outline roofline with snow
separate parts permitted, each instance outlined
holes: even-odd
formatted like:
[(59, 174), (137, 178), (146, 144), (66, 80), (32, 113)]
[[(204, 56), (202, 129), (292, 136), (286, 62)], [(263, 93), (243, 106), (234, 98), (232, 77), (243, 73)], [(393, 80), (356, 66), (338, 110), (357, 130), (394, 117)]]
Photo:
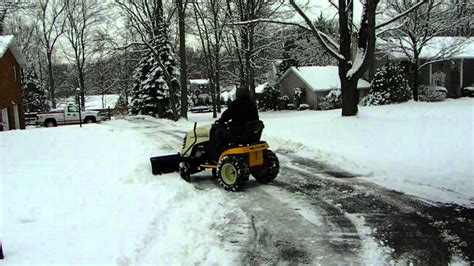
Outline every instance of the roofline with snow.
[(279, 84), (284, 78), (289, 75), (289, 73), (293, 71), (296, 75), (302, 82), (308, 86), (308, 88), (312, 90), (312, 91), (316, 91), (301, 75), (297, 70), (299, 68), (292, 66), (284, 72), (284, 73), (278, 81)]
[(26, 65), (26, 60), (20, 48), (17, 44), (13, 35), (4, 35), (1, 37), (9, 37), (11, 36), (12, 38), (10, 42), (6, 43), (7, 48), (3, 54), (0, 54), (0, 58), (4, 58), (3, 57), (8, 49), (10, 49), (15, 59), (20, 66), (20, 67), (24, 68)]

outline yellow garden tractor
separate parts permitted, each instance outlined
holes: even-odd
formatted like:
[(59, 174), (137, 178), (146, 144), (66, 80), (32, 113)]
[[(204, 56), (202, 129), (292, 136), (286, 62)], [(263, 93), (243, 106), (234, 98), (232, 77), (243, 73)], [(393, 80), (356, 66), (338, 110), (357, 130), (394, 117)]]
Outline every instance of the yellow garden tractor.
[(153, 174), (160, 174), (178, 171), (181, 177), (188, 182), (192, 181), (191, 175), (206, 170), (212, 170), (212, 174), (226, 190), (233, 191), (237, 191), (248, 182), (250, 174), (260, 183), (266, 183), (270, 182), (276, 178), (279, 172), (279, 162), (276, 154), (269, 149), (269, 145), (264, 141), (260, 140), (264, 125), (262, 121), (250, 121), (244, 127), (242, 133), (237, 136), (229, 134), (224, 147), (219, 147), (220, 151), (217, 162), (213, 161), (211, 149), (214, 149), (210, 140), (211, 133), (218, 125), (216, 124), (197, 127), (195, 122), (194, 129), (185, 135), (183, 146), (181, 153), (150, 158)]

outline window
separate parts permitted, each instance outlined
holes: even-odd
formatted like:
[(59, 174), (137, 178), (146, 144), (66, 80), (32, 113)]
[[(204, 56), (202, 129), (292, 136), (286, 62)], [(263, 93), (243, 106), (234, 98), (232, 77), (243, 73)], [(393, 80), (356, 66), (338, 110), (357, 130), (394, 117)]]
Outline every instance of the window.
[(78, 112), (78, 108), (75, 106), (68, 106), (68, 112)]

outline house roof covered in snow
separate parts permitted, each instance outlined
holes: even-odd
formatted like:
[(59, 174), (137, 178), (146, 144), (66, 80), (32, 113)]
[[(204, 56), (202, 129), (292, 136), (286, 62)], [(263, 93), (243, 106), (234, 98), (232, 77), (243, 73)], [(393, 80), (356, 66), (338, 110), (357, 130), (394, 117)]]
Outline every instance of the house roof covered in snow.
[(192, 85), (208, 85), (209, 83), (209, 79), (189, 79), (189, 84)]
[[(434, 37), (427, 42), (427, 43), (423, 48), (419, 57), (421, 59), (446, 58), (453, 59), (474, 59), (474, 37)], [(379, 50), (388, 51), (389, 56), (396, 59), (408, 59), (406, 52), (409, 52), (409, 56), (413, 56), (410, 48), (410, 42), (406, 39), (391, 39), (389, 40), (378, 40)]]
[(20, 66), (23, 67), (26, 65), (26, 61), (22, 53), (20, 48), (16, 43), (13, 35), (3, 35), (5, 36), (0, 36), (0, 58), (4, 58), (3, 57), (6, 53), (8, 49), (10, 49), (13, 55)]
[[(338, 70), (338, 66), (307, 66), (303, 67), (291, 67), (281, 76), (280, 81), (287, 77), (290, 73), (294, 73), (298, 77), (311, 89), (316, 92), (321, 91), (327, 91), (338, 88), (339, 89), (341, 88)], [(358, 89), (367, 89), (370, 87), (370, 83), (362, 79), (359, 79), (358, 84)]]
[(258, 94), (262, 93), (264, 89), (268, 84), (268, 82), (264, 82), (266, 83), (260, 84), (259, 85), (255, 87), (255, 93)]

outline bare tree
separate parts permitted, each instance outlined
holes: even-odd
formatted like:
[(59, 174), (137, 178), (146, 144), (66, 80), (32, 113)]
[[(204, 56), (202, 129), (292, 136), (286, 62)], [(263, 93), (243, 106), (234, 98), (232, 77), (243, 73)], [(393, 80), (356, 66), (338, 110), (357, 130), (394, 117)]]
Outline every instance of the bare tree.
[(217, 117), (217, 113), (221, 111), (220, 97), (221, 65), (221, 55), (223, 44), (224, 33), (225, 27), (229, 19), (228, 13), (226, 12), (226, 4), (224, 0), (206, 0), (194, 4), (194, 16), (200, 42), (205, 61), (206, 66), (210, 81), (211, 99), (213, 107), (213, 118)]
[[(338, 61), (339, 76), (341, 84), (342, 94), (342, 116), (353, 116), (357, 114), (358, 110), (358, 94), (357, 85), (358, 81), (364, 74), (373, 60), (375, 48), (376, 30), (383, 28), (392, 23), (402, 18), (422, 5), (426, 0), (420, 1), (407, 10), (378, 25), (376, 24), (377, 8), (380, 0), (367, 0), (361, 1), (363, 9), (359, 24), (355, 18), (354, 11), (354, 4), (353, 0), (338, 0), (337, 3), (329, 1), (337, 10), (338, 15), (339, 37), (339, 41), (328, 34), (316, 28), (312, 21), (295, 0), (289, 0), (290, 4), (299, 15), (305, 21), (305, 25), (297, 25), (300, 27), (314, 34), (323, 47)], [(293, 24), (293, 23), (280, 22), (280, 23)]]
[(189, 0), (176, 0), (176, 4), (178, 13), (179, 35), (179, 51), (181, 74), (180, 72), (181, 94), (181, 105), (180, 116), (187, 119), (188, 105), (188, 100), (187, 81), (188, 77), (187, 72), (186, 44), (186, 33), (185, 29), (186, 11), (188, 4)]
[(281, 5), (280, 1), (272, 0), (252, 0), (254, 1), (241, 0), (231, 1), (227, 0), (227, 11), (232, 20), (231, 36), (234, 46), (239, 67), (239, 82), (241, 87), (248, 88), (253, 99), (255, 95), (256, 60), (259, 51), (266, 48), (269, 43), (263, 45), (257, 45), (258, 35), (262, 36), (266, 26), (261, 22), (275, 17), (275, 13)]
[(66, 6), (64, 0), (43, 0), (38, 3), (38, 16), (40, 21), (42, 36), (42, 45), (46, 55), (49, 89), (48, 89), (50, 96), (52, 107), (56, 109), (55, 81), (53, 63), (54, 49), (58, 40), (64, 31), (65, 19), (64, 14)]
[(8, 14), (21, 9), (25, 8), (29, 6), (29, 4), (24, 1), (18, 0), (3, 0), (0, 4), (0, 35), (2, 35), (4, 31), (5, 23), (6, 18)]
[[(465, 5), (463, 4), (449, 3), (443, 0), (431, 0), (429, 3), (408, 14), (407, 18), (399, 25), (384, 33), (383, 37), (389, 49), (404, 56), (410, 61), (413, 72), (412, 87), (414, 100), (418, 101), (419, 73), (422, 68), (434, 62), (448, 58), (459, 50), (467, 39), (459, 38), (450, 38), (450, 41), (444, 42), (437, 52), (424, 57), (421, 63), (420, 56), (425, 49), (430, 45), (436, 36), (443, 35), (453, 29), (457, 29), (468, 21), (469, 17), (463, 12), (458, 11), (464, 8), (457, 5)], [(386, 6), (386, 12), (387, 16), (394, 17), (412, 8), (417, 3), (412, 0), (406, 0), (402, 1), (396, 0), (388, 0)]]
[(83, 108), (85, 105), (85, 67), (90, 57), (94, 55), (93, 44), (96, 44), (96, 40), (94, 40), (94, 32), (98, 23), (104, 21), (104, 19), (100, 2), (96, 0), (66, 0), (66, 6), (65, 10), (67, 18), (66, 20), (65, 35), (72, 49), (72, 55), (67, 54), (72, 60), (76, 68), (77, 73), (78, 85), (80, 90), (81, 104)]

